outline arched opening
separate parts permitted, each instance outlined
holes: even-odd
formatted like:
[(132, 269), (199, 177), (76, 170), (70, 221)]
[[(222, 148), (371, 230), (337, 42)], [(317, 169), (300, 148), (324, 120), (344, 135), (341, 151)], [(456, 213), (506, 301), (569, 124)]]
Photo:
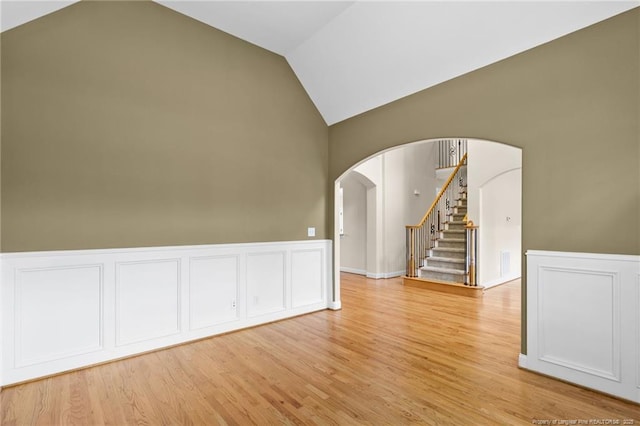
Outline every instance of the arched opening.
[[(437, 139), (429, 139), (394, 147), (375, 154), (356, 163), (335, 180), (334, 300), (340, 306), (340, 272), (360, 273), (370, 278), (388, 278), (404, 274), (406, 261), (404, 227), (419, 222), (447, 178), (447, 170), (438, 167), (442, 156)], [(478, 285), (488, 288), (519, 278), (521, 274), (521, 251), (522, 149), (496, 142), (466, 137), (469, 159), (467, 167), (468, 191), (468, 216), (479, 228)], [(351, 209), (354, 205), (348, 197), (355, 189), (359, 207), (356, 215), (347, 219), (346, 228), (340, 229), (342, 208), (345, 204)], [(354, 229), (354, 217), (360, 217), (365, 223)], [(343, 264), (356, 258), (361, 268)], [(358, 258), (353, 256), (358, 247), (364, 251)], [(359, 239), (356, 245), (350, 237), (355, 236)]]

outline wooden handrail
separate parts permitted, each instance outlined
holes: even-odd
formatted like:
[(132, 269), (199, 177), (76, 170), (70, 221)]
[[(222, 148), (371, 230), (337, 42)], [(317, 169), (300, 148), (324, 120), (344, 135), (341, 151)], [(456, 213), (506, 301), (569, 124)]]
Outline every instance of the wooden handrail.
[(443, 195), (450, 184), (458, 172), (461, 167), (466, 163), (467, 157), (467, 153), (465, 153), (453, 172), (451, 174), (447, 180), (444, 186), (443, 186), (430, 207), (420, 222), (416, 225), (407, 225), (406, 228), (418, 228), (423, 226), (429, 216), (436, 207), (440, 199)]

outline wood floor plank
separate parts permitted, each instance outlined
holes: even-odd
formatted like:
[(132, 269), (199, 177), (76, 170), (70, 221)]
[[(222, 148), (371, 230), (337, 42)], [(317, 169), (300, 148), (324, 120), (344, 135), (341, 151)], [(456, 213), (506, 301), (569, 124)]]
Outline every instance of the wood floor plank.
[(340, 425), (350, 424), (503, 425), (532, 424), (533, 420), (631, 421), (640, 426), (640, 406), (522, 370), (517, 367), (520, 338), (520, 285), (517, 281), (486, 291), (482, 298), (470, 298), (402, 286), (401, 279), (373, 280), (350, 274), (342, 274), (342, 311), (324, 311), (204, 340), (92, 368), (3, 389), (0, 395), (0, 425), (188, 425), (303, 424)]

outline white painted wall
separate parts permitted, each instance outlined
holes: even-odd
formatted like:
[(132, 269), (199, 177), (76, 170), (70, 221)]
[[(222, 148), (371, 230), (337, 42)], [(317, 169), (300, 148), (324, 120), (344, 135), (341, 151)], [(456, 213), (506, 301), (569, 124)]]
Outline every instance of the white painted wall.
[[(406, 240), (405, 225), (417, 224), (433, 201), (437, 182), (435, 176), (435, 172), (437, 156), (437, 144), (430, 142), (410, 145), (384, 153), (384, 185), (385, 267), (386, 275), (401, 275), (405, 273), (406, 263)], [(413, 195), (416, 189), (420, 195)]]
[(479, 213), (478, 197), (472, 197), (472, 195), (477, 193), (478, 189), (494, 177), (507, 171), (522, 167), (522, 153), (520, 149), (498, 143), (472, 139), (468, 143), (468, 152), (469, 162), (468, 169), (469, 191), (468, 210), (470, 218), (477, 218)]
[(516, 169), (500, 175), (486, 183), (479, 191), (480, 212), (479, 217), (479, 251), (480, 255), (479, 282), (486, 287), (499, 284), (520, 277), (521, 273), (521, 169)]
[(365, 161), (354, 168), (354, 170), (367, 178), (373, 185), (382, 187), (383, 183), (383, 170), (384, 154), (381, 154)]
[[(478, 262), (479, 284), (489, 287), (520, 277), (521, 271), (521, 182), (522, 151), (507, 145), (486, 141), (470, 140), (468, 144), (468, 216), (479, 228), (479, 257)], [(506, 265), (500, 265), (506, 252), (509, 260)]]
[(367, 188), (366, 201), (366, 276), (370, 278), (384, 278), (384, 182), (383, 178), (384, 174), (384, 157), (380, 155), (366, 161), (358, 166), (354, 169), (355, 175)]
[[(433, 143), (416, 143), (383, 153), (359, 165), (341, 181), (344, 191), (345, 231), (348, 235), (347, 221), (362, 221), (363, 216), (360, 208), (351, 204), (362, 203), (361, 194), (357, 194), (351, 199), (348, 188), (354, 188), (353, 180), (366, 183), (366, 211), (364, 215), (366, 224), (366, 275), (373, 278), (382, 278), (402, 275), (405, 271), (405, 225), (416, 224), (422, 217), (433, 200), (436, 187), (435, 171), (437, 158), (437, 145)], [(362, 241), (346, 235), (341, 241), (341, 270), (353, 273), (361, 259), (359, 253), (352, 252), (362, 246)], [(346, 218), (346, 210), (352, 212), (350, 219)], [(351, 223), (352, 230), (358, 229), (357, 224)]]
[(340, 267), (342, 271), (366, 275), (367, 269), (367, 189), (356, 176), (354, 172), (350, 172), (346, 177), (341, 180), (341, 185), (343, 189), (343, 207), (344, 233), (340, 239), (341, 249)]
[(372, 278), (379, 278), (383, 276), (384, 255), (383, 246), (384, 248), (383, 233), (384, 226), (383, 223), (383, 204), (378, 201), (383, 199), (383, 190), (381, 186), (368, 187), (366, 200), (367, 204), (367, 226), (366, 230), (367, 238), (367, 252), (366, 256), (367, 272), (367, 277)]

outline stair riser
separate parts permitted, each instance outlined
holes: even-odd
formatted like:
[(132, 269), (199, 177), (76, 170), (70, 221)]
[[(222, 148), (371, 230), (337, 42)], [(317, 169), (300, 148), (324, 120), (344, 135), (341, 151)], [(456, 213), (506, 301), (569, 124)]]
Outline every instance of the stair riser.
[(453, 248), (466, 249), (466, 241), (458, 242), (459, 241), (454, 241), (443, 239), (437, 241), (437, 247), (449, 248)]
[(464, 261), (457, 263), (450, 262), (437, 260), (432, 258), (426, 260), (426, 266), (438, 267), (458, 270), (463, 273), (465, 268)]
[(449, 223), (445, 224), (447, 230), (465, 230), (465, 224), (456, 224)]
[(419, 276), (422, 278), (432, 279), (442, 281), (464, 283), (465, 279), (464, 274), (455, 274), (439, 272), (429, 271), (425, 271), (419, 270)]
[(464, 239), (466, 234), (467, 233), (463, 230), (445, 230), (440, 232), (440, 239), (447, 239), (451, 238), (456, 239)]
[(431, 250), (431, 256), (438, 257), (445, 257), (459, 259), (465, 260), (465, 253), (463, 252), (451, 252), (438, 250), (438, 248), (435, 248)]
[(467, 212), (467, 207), (465, 206), (454, 206), (453, 209), (454, 214), (461, 214), (464, 216)]

